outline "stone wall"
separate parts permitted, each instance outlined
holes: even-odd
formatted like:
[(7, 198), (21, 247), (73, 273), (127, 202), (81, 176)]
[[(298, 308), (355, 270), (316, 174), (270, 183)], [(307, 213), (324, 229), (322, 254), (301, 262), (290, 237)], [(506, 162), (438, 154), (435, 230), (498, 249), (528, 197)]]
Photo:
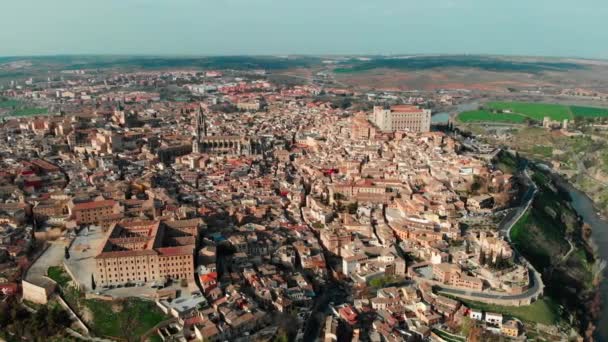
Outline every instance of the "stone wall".
[(39, 304), (47, 305), (49, 296), (53, 291), (55, 286), (51, 289), (52, 280), (48, 279), (49, 284), (42, 285), (38, 285), (32, 282), (24, 280), (22, 282), (23, 299)]

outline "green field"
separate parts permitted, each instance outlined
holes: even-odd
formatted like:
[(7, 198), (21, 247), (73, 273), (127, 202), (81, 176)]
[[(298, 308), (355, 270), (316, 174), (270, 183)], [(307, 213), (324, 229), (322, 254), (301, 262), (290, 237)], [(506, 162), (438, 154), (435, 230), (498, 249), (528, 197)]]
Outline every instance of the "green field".
[(579, 106), (571, 106), (570, 108), (572, 112), (572, 114), (576, 117), (604, 117), (608, 116), (608, 108), (583, 107)]
[(549, 116), (553, 120), (558, 120), (571, 119), (573, 118), (571, 110), (568, 106), (553, 104), (531, 103), (517, 102), (491, 102), (486, 105), (487, 109), (504, 111), (506, 110), (525, 116), (537, 121), (542, 121), (545, 116)]
[(518, 123), (525, 123), (525, 116), (520, 115), (516, 114), (504, 114), (492, 113), (488, 111), (482, 110), (477, 110), (473, 111), (469, 111), (459, 114), (458, 120), (462, 122), (495, 122)]
[(459, 121), (464, 123), (471, 122), (493, 122), (516, 123), (524, 123), (526, 118), (542, 123), (543, 117), (550, 117), (552, 120), (559, 121), (566, 119), (572, 120), (576, 117), (586, 117), (591, 118), (604, 117), (608, 117), (608, 108), (600, 108), (577, 106), (573, 106), (554, 104), (515, 102), (489, 102), (483, 106), (483, 109), (472, 111), (468, 111), (461, 113), (457, 117)]

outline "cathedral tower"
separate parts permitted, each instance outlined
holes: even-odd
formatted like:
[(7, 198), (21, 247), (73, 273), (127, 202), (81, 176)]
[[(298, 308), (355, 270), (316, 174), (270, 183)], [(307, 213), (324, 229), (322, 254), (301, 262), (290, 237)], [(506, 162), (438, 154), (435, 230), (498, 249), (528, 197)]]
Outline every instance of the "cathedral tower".
[(200, 107), (197, 111), (196, 119), (194, 136), (193, 143), (193, 147), (192, 149), (194, 153), (200, 153), (200, 148), (202, 144), (203, 138), (207, 135), (206, 118)]

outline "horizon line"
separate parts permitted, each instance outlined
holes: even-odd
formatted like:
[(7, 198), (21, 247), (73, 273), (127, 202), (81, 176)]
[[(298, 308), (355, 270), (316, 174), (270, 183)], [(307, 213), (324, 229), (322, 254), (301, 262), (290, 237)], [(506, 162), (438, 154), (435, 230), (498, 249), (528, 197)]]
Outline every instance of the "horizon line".
[(183, 54), (159, 53), (60, 53), (56, 54), (11, 55), (0, 55), (0, 59), (6, 59), (13, 58), (17, 59), (38, 58), (75, 57), (129, 57), (150, 58), (157, 57), (178, 59), (183, 58), (243, 57), (270, 57), (279, 58), (302, 57), (332, 58), (345, 57), (445, 57), (458, 56), (481, 57), (486, 57), (527, 58), (566, 59), (576, 59), (594, 61), (608, 61), (608, 57), (591, 57), (569, 56), (532, 55), (504, 54), (474, 53), (382, 53), (378, 54), (352, 53), (330, 53), (324, 54), (290, 53), (250, 54), (191, 54), (187, 53)]

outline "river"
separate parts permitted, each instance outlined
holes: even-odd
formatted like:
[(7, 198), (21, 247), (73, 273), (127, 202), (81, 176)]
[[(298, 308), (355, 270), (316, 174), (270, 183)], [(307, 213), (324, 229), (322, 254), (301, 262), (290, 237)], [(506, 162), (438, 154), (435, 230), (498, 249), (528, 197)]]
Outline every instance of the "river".
[[(560, 188), (569, 193), (572, 206), (585, 223), (590, 224), (592, 231), (592, 241), (593, 245), (597, 246), (597, 252), (600, 259), (608, 262), (608, 220), (604, 219), (598, 215), (598, 211), (595, 207), (593, 201), (583, 192), (577, 189), (570, 183), (560, 176), (556, 176), (557, 184)], [(599, 321), (596, 324), (596, 329), (594, 337), (598, 342), (608, 342), (608, 266), (603, 271), (603, 275), (599, 290), (601, 295), (602, 305)], [(457, 112), (478, 109), (478, 102), (466, 103), (457, 106)], [(440, 119), (444, 119), (447, 113), (448, 118), (450, 113), (445, 112), (435, 114)], [(555, 174), (552, 169), (535, 164), (541, 168)]]
[(440, 112), (433, 114), (432, 119), (432, 124), (447, 124), (450, 116), (457, 114), (464, 111), (476, 110), (479, 106), (479, 102), (468, 102), (466, 103), (462, 103), (455, 106), (454, 109), (448, 112)]
[[(608, 222), (599, 216), (593, 202), (589, 197), (566, 181), (560, 178), (558, 185), (564, 190), (568, 192), (572, 200), (572, 205), (578, 214), (582, 217), (583, 221), (590, 225), (592, 229), (592, 239), (594, 244), (598, 247), (597, 251), (601, 259), (608, 260)], [(600, 287), (600, 291), (602, 302), (602, 309), (595, 336), (596, 340), (602, 342), (608, 342), (608, 267), (603, 270), (603, 278)]]

